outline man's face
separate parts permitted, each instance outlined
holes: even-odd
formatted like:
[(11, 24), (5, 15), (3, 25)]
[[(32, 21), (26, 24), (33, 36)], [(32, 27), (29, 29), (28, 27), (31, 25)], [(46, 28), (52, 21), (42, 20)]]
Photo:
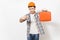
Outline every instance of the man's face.
[(35, 7), (29, 7), (29, 9), (30, 13), (34, 13), (35, 11)]

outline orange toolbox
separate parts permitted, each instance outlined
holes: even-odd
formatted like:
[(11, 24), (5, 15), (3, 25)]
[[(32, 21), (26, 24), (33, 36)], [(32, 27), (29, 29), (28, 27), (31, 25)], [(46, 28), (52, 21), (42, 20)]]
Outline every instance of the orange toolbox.
[(51, 12), (46, 10), (41, 10), (43, 11), (39, 12), (39, 20), (43, 22), (47, 21), (51, 21)]

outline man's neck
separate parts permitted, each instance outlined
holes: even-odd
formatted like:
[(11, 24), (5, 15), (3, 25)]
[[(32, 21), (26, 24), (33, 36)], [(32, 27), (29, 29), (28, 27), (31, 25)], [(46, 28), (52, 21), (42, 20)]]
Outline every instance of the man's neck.
[(33, 14), (37, 13), (34, 11), (33, 13), (29, 12), (32, 14)]

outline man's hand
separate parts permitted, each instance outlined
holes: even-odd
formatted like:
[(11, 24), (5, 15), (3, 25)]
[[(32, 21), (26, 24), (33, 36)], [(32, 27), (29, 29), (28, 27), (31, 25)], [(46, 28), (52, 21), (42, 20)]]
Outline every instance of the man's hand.
[(27, 15), (24, 16), (19, 19), (19, 23), (20, 21), (21, 23), (25, 21), (28, 17)]
[(47, 12), (47, 10), (42, 10), (43, 12)]

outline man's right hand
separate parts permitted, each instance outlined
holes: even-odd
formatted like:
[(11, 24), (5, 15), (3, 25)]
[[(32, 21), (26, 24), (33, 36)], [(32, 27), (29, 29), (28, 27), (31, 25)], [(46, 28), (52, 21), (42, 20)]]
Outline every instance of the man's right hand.
[(25, 21), (28, 17), (27, 15), (24, 16), (19, 19), (19, 23), (20, 21), (21, 23)]

